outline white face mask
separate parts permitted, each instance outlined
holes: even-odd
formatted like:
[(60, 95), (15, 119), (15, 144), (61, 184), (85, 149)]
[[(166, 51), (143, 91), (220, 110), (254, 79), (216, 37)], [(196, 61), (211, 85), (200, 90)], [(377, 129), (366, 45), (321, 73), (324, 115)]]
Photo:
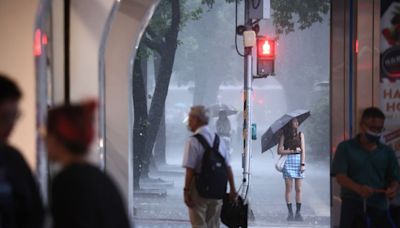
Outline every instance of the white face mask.
[(365, 134), (365, 138), (366, 137), (368, 141), (375, 143), (378, 143), (380, 140), (382, 133), (377, 133), (367, 130)]

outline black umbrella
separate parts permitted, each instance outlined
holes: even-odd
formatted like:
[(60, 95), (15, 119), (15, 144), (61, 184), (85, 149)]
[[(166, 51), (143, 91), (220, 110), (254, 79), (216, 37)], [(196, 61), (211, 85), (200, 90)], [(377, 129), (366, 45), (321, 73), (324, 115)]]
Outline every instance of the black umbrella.
[(211, 117), (218, 117), (220, 111), (225, 111), (225, 112), (227, 116), (236, 114), (238, 112), (237, 109), (230, 105), (224, 104), (213, 104), (215, 105), (210, 105), (208, 108), (209, 112)]
[(292, 119), (297, 118), (299, 125), (306, 119), (310, 116), (310, 111), (306, 110), (297, 110), (292, 112), (291, 112), (284, 115), (274, 122), (262, 136), (261, 142), (262, 144), (262, 152), (264, 152), (271, 148), (277, 144), (278, 144), (280, 138), (283, 132), (283, 127), (292, 120)]

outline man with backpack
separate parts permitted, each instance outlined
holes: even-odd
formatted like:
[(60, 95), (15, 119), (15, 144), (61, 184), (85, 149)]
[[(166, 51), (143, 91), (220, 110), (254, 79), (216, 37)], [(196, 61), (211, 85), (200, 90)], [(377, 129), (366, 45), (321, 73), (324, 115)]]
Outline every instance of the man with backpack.
[(22, 95), (16, 84), (5, 76), (0, 73), (0, 228), (39, 228), (43, 227), (44, 215), (44, 211), (38, 187), (31, 171), (29, 167), (18, 150), (8, 144), (8, 139), (20, 114), (18, 110), (18, 104)]
[(230, 190), (230, 197), (233, 201), (237, 195), (232, 171), (230, 161), (230, 155), (224, 144), (219, 139), (218, 135), (211, 131), (208, 125), (209, 118), (206, 110), (204, 106), (193, 106), (190, 111), (188, 125), (189, 130), (194, 133), (188, 140), (185, 147), (183, 162), (183, 166), (186, 170), (184, 188), (184, 203), (188, 206), (190, 221), (193, 228), (210, 228), (219, 227), (220, 221), (220, 215), (223, 197), (226, 193), (227, 182), (229, 182)]

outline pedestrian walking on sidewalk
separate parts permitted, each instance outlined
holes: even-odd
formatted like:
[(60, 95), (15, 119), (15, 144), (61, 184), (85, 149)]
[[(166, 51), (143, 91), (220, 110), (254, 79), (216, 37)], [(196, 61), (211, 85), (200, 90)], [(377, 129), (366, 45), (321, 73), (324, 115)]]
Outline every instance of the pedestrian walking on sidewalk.
[[(231, 200), (235, 199), (237, 195), (232, 171), (230, 161), (230, 155), (223, 142), (219, 141), (219, 137), (208, 127), (209, 118), (206, 110), (204, 106), (193, 106), (190, 111), (188, 125), (189, 130), (194, 133), (188, 140), (185, 147), (183, 159), (183, 166), (186, 170), (184, 188), (184, 201), (189, 210), (189, 217), (193, 228), (217, 228), (220, 224), (220, 216), (222, 201), (221, 193), (225, 196), (227, 182), (229, 182)], [(222, 192), (207, 192), (207, 188), (203, 188), (203, 178), (204, 174), (208, 173), (212, 170), (207, 169), (206, 163), (210, 164), (213, 161), (203, 160), (209, 157), (220, 158), (215, 167), (216, 171), (215, 175), (220, 175), (225, 176), (225, 180), (220, 181), (216, 180), (215, 184), (208, 186), (212, 189), (223, 182)], [(211, 176), (209, 182), (213, 181), (214, 177)]]
[(381, 133), (383, 132), (385, 116), (379, 108), (371, 107), (364, 110), (362, 114), (359, 129), (359, 133), (354, 138), (342, 142), (337, 146), (332, 165), (332, 173), (341, 187), (341, 196), (342, 202), (341, 209), (340, 228), (368, 227), (385, 228), (394, 227), (388, 212), (388, 198), (394, 198), (398, 185), (400, 179), (399, 166), (393, 150), (380, 142)]
[[(301, 190), (302, 184), (302, 179), (304, 178), (305, 164), (305, 151), (304, 134), (298, 131), (299, 122), (298, 122), (297, 118), (294, 118), (284, 127), (282, 136), (280, 138), (278, 146), (278, 154), (287, 156), (282, 172), (285, 183), (285, 198), (287, 205), (288, 212), (287, 221), (303, 221), (303, 218), (301, 214), (302, 198), (302, 194)], [(293, 187), (293, 181), (295, 188), (295, 192), (296, 212), (294, 216), (292, 205), (291, 195)]]

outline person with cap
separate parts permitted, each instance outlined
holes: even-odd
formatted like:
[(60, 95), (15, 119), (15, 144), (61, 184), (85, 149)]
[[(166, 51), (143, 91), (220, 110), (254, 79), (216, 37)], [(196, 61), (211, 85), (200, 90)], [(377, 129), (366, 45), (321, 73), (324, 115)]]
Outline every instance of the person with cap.
[(16, 83), (11, 80), (4, 74), (0, 74), (0, 228), (42, 228), (44, 221), (44, 210), (37, 183), (28, 165), (19, 151), (10, 145), (8, 141), (10, 135), (20, 115), (18, 107), (22, 94)]
[(94, 137), (94, 128), (93, 124), (96, 105), (95, 101), (83, 102), (85, 103), (58, 106), (49, 110), (45, 137), (48, 150), (48, 155), (50, 160), (57, 163), (61, 166), (61, 170), (55, 177), (52, 183), (51, 191), (52, 195), (51, 209), (54, 222), (54, 228), (129, 228), (129, 222), (122, 198), (117, 188), (109, 176), (85, 160)]
[[(201, 142), (195, 137), (198, 133), (209, 145), (214, 145), (214, 141), (217, 136), (208, 126), (209, 119), (206, 108), (203, 106), (192, 106), (189, 114), (188, 129), (195, 134), (189, 138), (186, 144), (183, 159), (183, 167), (186, 169), (184, 187), (184, 201), (189, 210), (189, 217), (193, 228), (210, 228), (219, 227), (220, 221), (220, 216), (222, 203), (222, 199), (216, 199), (201, 197), (196, 187), (196, 175), (199, 175), (201, 171), (201, 165), (205, 149)], [(217, 150), (224, 159), (227, 170), (228, 181), (230, 188), (230, 197), (233, 201), (237, 196), (233, 175), (230, 162), (230, 155), (223, 142), (221, 140)]]

